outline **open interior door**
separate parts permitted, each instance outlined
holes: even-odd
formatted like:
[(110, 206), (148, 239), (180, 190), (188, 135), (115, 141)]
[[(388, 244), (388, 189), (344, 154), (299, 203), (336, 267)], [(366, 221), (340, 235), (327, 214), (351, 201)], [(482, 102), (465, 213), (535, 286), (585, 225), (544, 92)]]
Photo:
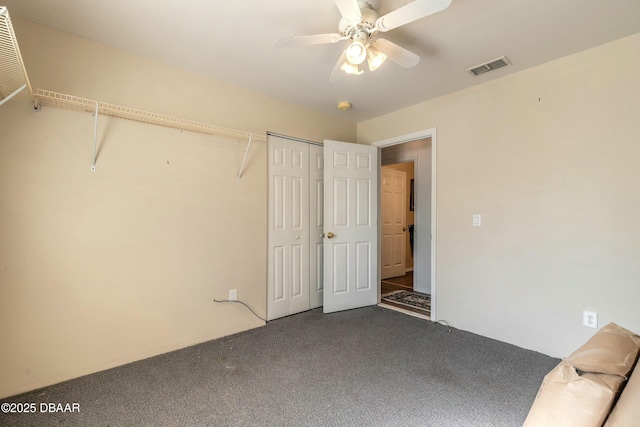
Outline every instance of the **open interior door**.
[(378, 147), (334, 141), (324, 140), (324, 281), (323, 312), (327, 313), (378, 304)]
[(394, 169), (388, 166), (381, 166), (381, 242), (381, 280), (406, 275), (406, 242), (407, 220), (406, 187), (407, 181), (406, 172)]

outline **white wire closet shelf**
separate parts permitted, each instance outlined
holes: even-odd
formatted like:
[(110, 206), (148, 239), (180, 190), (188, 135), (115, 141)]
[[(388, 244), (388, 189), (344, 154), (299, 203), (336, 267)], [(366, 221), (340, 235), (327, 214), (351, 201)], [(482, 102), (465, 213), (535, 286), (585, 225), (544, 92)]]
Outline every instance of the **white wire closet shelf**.
[(37, 111), (42, 106), (52, 107), (95, 114), (94, 155), (91, 170), (95, 172), (97, 127), (99, 114), (160, 126), (181, 130), (210, 135), (216, 135), (248, 140), (243, 162), (238, 175), (238, 183), (244, 170), (250, 146), (252, 141), (266, 141), (266, 134), (257, 134), (193, 120), (180, 118), (108, 103), (42, 89), (33, 89), (30, 84), (7, 8), (0, 6), (0, 106), (12, 99), (28, 99)]
[(15, 34), (8, 11), (6, 7), (0, 6), (0, 106), (14, 98), (19, 98), (28, 99), (36, 106), (36, 102), (33, 96), (33, 92), (22, 59)]
[(146, 111), (89, 99), (42, 89), (36, 89), (35, 96), (42, 106), (47, 106), (70, 110), (94, 113), (97, 105), (99, 114), (182, 130), (213, 135), (223, 135), (237, 138), (259, 140), (266, 141), (266, 135), (257, 135), (249, 132), (227, 128), (220, 126)]

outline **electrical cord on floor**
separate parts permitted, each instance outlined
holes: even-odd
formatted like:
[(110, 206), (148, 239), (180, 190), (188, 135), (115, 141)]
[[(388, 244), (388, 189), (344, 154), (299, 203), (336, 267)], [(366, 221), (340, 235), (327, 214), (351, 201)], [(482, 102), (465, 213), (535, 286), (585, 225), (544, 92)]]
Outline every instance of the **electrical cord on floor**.
[(448, 327), (448, 332), (452, 332), (452, 328), (450, 324), (447, 321), (443, 320), (439, 320), (431, 323), (441, 324), (444, 325)]
[(263, 321), (267, 322), (267, 320), (258, 315), (250, 306), (243, 302), (238, 300), (218, 300), (214, 299), (213, 301), (219, 303), (239, 303), (243, 305), (249, 309), (256, 317)]

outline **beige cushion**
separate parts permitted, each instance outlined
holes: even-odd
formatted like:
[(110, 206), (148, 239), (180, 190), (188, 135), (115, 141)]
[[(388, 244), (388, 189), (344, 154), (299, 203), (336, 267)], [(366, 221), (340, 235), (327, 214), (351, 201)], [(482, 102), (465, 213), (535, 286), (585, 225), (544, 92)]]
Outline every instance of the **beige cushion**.
[(615, 405), (604, 427), (634, 427), (640, 425), (640, 368), (636, 367), (630, 378), (619, 399)]
[(573, 352), (565, 361), (572, 364), (576, 368), (586, 372), (594, 372), (611, 374), (624, 376), (628, 376), (633, 368), (640, 346), (640, 337), (632, 332), (614, 323), (610, 323), (602, 328), (590, 339), (582, 346)]
[(579, 374), (572, 365), (562, 362), (545, 377), (523, 427), (555, 426), (562, 427), (601, 427), (607, 417), (616, 394), (624, 378), (615, 375), (597, 374)]
[(557, 426), (562, 427), (601, 427), (607, 418), (623, 382), (632, 369), (640, 348), (640, 337), (633, 333), (615, 324), (611, 323), (600, 330), (586, 343), (564, 360), (545, 377), (523, 427)]

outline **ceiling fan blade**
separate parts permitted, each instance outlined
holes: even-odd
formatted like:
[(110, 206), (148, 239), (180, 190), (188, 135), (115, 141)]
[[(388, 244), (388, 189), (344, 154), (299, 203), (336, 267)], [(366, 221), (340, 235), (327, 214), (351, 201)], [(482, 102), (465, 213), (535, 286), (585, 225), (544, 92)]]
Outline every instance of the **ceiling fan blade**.
[(385, 32), (428, 16), (439, 12), (449, 7), (453, 0), (415, 0), (379, 18), (376, 22), (376, 28), (380, 31)]
[(351, 23), (359, 23), (362, 19), (362, 15), (359, 4), (358, 0), (334, 0), (336, 5), (340, 11), (341, 15), (348, 21)]
[(378, 38), (371, 44), (377, 49), (385, 55), (390, 60), (405, 68), (414, 68), (420, 61), (420, 57), (414, 53), (401, 47), (400, 46), (385, 39)]
[(331, 33), (329, 34), (321, 34), (305, 36), (297, 36), (281, 38), (276, 42), (276, 46), (281, 47), (301, 47), (321, 44), (336, 43), (344, 38), (339, 33)]
[(335, 82), (341, 79), (345, 76), (345, 74), (341, 69), (342, 66), (346, 60), (346, 50), (344, 50), (342, 54), (333, 69), (330, 75), (329, 80), (331, 82)]

